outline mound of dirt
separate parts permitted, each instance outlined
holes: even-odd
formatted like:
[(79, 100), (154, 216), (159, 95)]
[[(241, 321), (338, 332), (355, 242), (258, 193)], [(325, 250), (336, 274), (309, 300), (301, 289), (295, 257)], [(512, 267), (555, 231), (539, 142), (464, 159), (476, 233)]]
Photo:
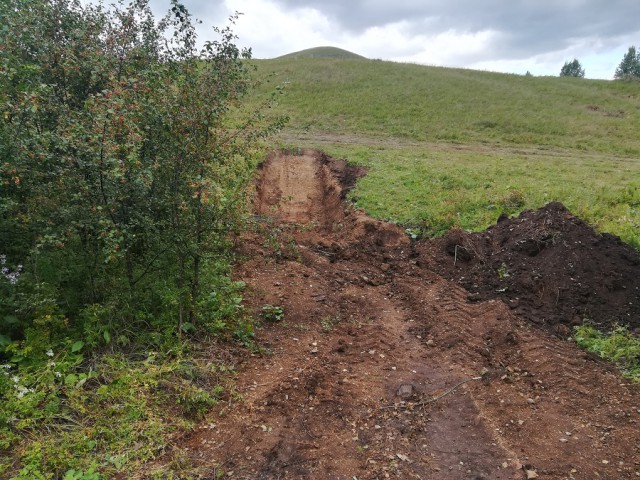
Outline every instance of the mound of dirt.
[(551, 327), (559, 334), (568, 334), (571, 326), (582, 324), (586, 319), (607, 330), (618, 324), (640, 329), (640, 254), (614, 235), (597, 233), (587, 223), (572, 215), (561, 203), (553, 202), (536, 211), (526, 211), (516, 218), (500, 218), (497, 224), (482, 233), (470, 234), (455, 230), (439, 240), (423, 243), (416, 248), (430, 260), (426, 264), (430, 268), (465, 287), (470, 293), (470, 299), (481, 300), (499, 298), (519, 314), (535, 324)]

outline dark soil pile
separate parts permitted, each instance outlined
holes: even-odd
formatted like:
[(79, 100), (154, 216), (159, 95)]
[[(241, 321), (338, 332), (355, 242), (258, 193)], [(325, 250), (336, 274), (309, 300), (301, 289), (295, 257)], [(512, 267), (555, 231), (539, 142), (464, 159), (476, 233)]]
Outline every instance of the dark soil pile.
[(588, 320), (603, 329), (612, 329), (616, 324), (626, 325), (637, 331), (640, 327), (640, 254), (614, 235), (597, 233), (585, 222), (571, 214), (562, 204), (555, 202), (535, 211), (526, 211), (516, 218), (502, 218), (485, 232), (474, 234), (455, 231), (438, 240), (416, 245), (421, 255), (421, 264), (462, 285), (470, 293), (469, 300), (501, 299), (515, 311), (534, 323), (552, 328), (558, 334), (567, 335), (570, 327)]

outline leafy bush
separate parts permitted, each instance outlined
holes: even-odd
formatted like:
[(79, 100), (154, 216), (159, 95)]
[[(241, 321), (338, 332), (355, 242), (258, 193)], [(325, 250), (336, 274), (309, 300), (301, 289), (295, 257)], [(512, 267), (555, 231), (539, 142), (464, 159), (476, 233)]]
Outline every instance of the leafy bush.
[(230, 280), (230, 238), (241, 229), (254, 165), (263, 152), (262, 139), (281, 127), (283, 120), (261, 114), (274, 98), (249, 109), (242, 101), (253, 85), (249, 63), (250, 51), (237, 48), (231, 27), (215, 30), (219, 38), (198, 49), (191, 15), (174, 0), (166, 17), (156, 22), (146, 0), (110, 6), (76, 0), (4, 0), (0, 9), (0, 351), (0, 452), (0, 476), (23, 478), (93, 478), (114, 473), (158, 454), (169, 431), (200, 417), (221, 392), (212, 371), (187, 359), (190, 338), (215, 336), (251, 342), (252, 327), (240, 308), (242, 284)]

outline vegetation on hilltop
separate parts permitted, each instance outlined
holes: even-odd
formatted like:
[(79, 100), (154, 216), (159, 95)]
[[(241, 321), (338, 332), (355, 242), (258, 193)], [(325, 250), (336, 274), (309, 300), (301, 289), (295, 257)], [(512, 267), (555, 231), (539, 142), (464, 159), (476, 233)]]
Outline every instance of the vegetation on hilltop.
[(340, 48), (327, 46), (317, 47), (294, 52), (277, 57), (279, 59), (319, 58), (330, 59), (366, 59), (365, 57)]
[(279, 107), (291, 118), (289, 129), (302, 132), (349, 133), (387, 138), (392, 137), (421, 142), (451, 142), (570, 148), (587, 152), (602, 152), (635, 155), (640, 154), (640, 138), (635, 134), (640, 128), (640, 97), (636, 83), (593, 80), (578, 81), (574, 78), (536, 77), (378, 61), (339, 61), (331, 59), (298, 58), (295, 62), (291, 59), (263, 60), (257, 62), (263, 75), (273, 74), (278, 81), (287, 83), (287, 95)]

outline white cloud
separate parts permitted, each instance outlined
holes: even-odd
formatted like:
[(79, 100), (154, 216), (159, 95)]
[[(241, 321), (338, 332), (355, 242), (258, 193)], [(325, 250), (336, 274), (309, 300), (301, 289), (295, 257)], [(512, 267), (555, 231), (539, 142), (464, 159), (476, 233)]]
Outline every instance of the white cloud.
[[(366, 0), (347, 3), (342, 0), (227, 0), (212, 3), (206, 0), (184, 0), (185, 5), (204, 22), (199, 30), (201, 39), (209, 37), (211, 25), (222, 26), (227, 18), (236, 11), (243, 12), (234, 29), (240, 46), (251, 47), (255, 58), (270, 58), (308, 48), (330, 45), (346, 49), (370, 58), (517, 73), (529, 71), (535, 75), (558, 75), (564, 62), (576, 58), (580, 59), (588, 78), (612, 78), (615, 68), (630, 45), (640, 45), (640, 30), (636, 25), (636, 13), (640, 13), (640, 3), (635, 0), (610, 0), (615, 4), (605, 8), (600, 0), (575, 0), (561, 3), (524, 0), (503, 5), (501, 0), (488, 0), (493, 7), (484, 7), (476, 0), (460, 0), (460, 5), (454, 6), (446, 0), (426, 2), (397, 0), (397, 8), (393, 10), (387, 0)], [(167, 10), (168, 0), (152, 0), (155, 6), (164, 5), (155, 11)]]
[(261, 0), (226, 0), (225, 5), (229, 13), (238, 11), (243, 13), (238, 22), (235, 31), (239, 38), (239, 43), (247, 47), (251, 47), (256, 58), (270, 58), (300, 50), (329, 44), (333, 41), (332, 34), (332, 25), (328, 18), (315, 8), (299, 8), (287, 11), (269, 1)]

